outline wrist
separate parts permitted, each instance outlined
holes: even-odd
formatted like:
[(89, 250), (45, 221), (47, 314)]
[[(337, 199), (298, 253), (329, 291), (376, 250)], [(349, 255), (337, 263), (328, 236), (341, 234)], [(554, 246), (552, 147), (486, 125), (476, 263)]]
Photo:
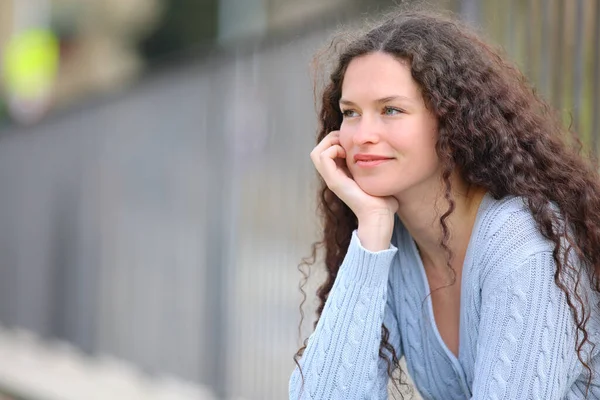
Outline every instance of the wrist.
[(381, 229), (385, 231), (387, 230), (392, 231), (394, 224), (394, 215), (396, 214), (388, 210), (376, 210), (361, 214), (357, 214), (358, 226), (361, 226), (373, 228), (374, 230)]
[(357, 232), (357, 235), (364, 249), (375, 252), (389, 249), (393, 230), (393, 218), (391, 221), (383, 220), (370, 220), (365, 222), (359, 221)]

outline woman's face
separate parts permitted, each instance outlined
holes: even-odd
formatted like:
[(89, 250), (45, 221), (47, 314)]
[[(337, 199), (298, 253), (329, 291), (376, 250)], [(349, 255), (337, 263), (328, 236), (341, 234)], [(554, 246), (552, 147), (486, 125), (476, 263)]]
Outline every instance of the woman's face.
[(435, 148), (437, 137), (437, 120), (425, 106), (418, 84), (414, 81), (407, 63), (400, 61), (389, 54), (378, 52), (356, 58), (350, 62), (344, 77), (340, 102), (340, 107), (344, 116), (340, 131), (340, 141), (347, 154), (346, 162), (351, 175), (357, 183), (366, 193), (376, 196), (395, 196), (399, 198), (410, 192), (430, 191), (434, 186), (439, 188), (439, 163)]

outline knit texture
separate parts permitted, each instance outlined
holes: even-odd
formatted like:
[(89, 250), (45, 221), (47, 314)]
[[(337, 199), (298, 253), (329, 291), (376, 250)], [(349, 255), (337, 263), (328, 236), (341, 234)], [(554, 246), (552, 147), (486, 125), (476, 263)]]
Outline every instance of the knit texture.
[[(530, 212), (522, 199), (513, 197), (496, 200), (487, 194), (481, 203), (465, 258), (462, 275), (459, 349), (458, 358), (447, 348), (436, 328), (426, 275), (414, 241), (397, 218), (390, 249), (373, 253), (363, 248), (355, 232), (320, 319), (300, 361), (303, 377), (297, 367), (291, 375), (289, 387), (289, 400), (307, 399), (388, 399), (387, 365), (379, 356), (382, 322), (389, 329), (391, 342), (398, 357), (406, 357), (407, 369), (423, 399), (541, 399), (584, 399), (588, 374), (578, 360), (575, 348), (575, 326), (564, 294), (554, 283), (555, 264), (552, 254), (554, 245), (541, 235)], [(589, 399), (600, 399), (600, 321), (597, 308), (586, 326), (592, 342), (597, 344), (596, 348), (585, 347), (590, 357), (588, 363), (595, 373), (587, 394)], [(589, 290), (589, 282), (585, 281), (577, 293), (588, 297), (588, 305), (598, 304), (598, 296)]]

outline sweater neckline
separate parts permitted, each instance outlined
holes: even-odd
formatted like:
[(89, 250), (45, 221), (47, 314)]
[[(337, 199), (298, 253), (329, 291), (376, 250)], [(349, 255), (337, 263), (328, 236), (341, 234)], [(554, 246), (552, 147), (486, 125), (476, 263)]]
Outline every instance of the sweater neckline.
[(438, 344), (452, 364), (456, 373), (460, 379), (460, 385), (466, 393), (470, 393), (467, 383), (465, 372), (460, 361), (464, 347), (462, 331), (463, 323), (463, 304), (465, 304), (464, 293), (464, 285), (466, 277), (469, 273), (469, 268), (472, 263), (474, 248), (474, 243), (480, 234), (482, 222), (490, 205), (495, 200), (487, 191), (479, 205), (463, 263), (463, 268), (461, 280), (461, 291), (460, 296), (461, 306), (459, 318), (459, 344), (458, 355), (455, 355), (447, 346), (442, 338), (437, 326), (434, 316), (431, 298), (431, 290), (428, 282), (423, 263), (414, 240), (410, 234), (407, 235), (410, 240), (410, 246), (412, 254), (415, 258), (418, 268), (420, 272), (424, 291), (426, 297), (425, 301), (428, 315), (427, 316), (428, 320)]

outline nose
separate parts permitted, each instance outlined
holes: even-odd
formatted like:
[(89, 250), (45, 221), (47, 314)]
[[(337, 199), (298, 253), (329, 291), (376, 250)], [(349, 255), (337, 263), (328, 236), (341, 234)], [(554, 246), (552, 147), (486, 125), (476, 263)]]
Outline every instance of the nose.
[(371, 116), (363, 115), (359, 123), (356, 127), (356, 129), (352, 138), (353, 140), (353, 144), (357, 146), (361, 146), (367, 144), (375, 144), (379, 142), (380, 138), (380, 124), (377, 118)]

